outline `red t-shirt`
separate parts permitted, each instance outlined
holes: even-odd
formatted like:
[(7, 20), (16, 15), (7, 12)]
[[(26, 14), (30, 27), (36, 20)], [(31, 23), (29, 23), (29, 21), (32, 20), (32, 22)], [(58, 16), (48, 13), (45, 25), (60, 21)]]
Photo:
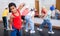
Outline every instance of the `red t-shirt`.
[(22, 26), (21, 28), (22, 24), (20, 12), (21, 11), (17, 10), (19, 14), (19, 16), (14, 15), (14, 13), (11, 14), (14, 16), (13, 21), (13, 27), (19, 30), (20, 28), (21, 30)]
[(46, 14), (47, 10), (46, 9), (42, 9), (41, 13), (42, 12), (44, 14)]

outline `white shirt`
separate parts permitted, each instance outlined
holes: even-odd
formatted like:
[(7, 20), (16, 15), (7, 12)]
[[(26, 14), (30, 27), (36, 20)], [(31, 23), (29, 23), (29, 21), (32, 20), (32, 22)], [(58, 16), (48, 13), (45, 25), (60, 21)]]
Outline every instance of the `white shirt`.
[(26, 16), (31, 16), (31, 17), (35, 15), (35, 12), (34, 11), (30, 11)]

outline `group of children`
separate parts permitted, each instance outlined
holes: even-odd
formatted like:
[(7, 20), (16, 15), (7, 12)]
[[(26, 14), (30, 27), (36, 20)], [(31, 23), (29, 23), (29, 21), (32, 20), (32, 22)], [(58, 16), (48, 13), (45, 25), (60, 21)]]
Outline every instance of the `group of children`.
[[(22, 18), (21, 20), (22, 17), (20, 16), (24, 16), (23, 19), (24, 17), (26, 22), (25, 29), (25, 30), (27, 33), (30, 28), (30, 33), (35, 33), (34, 26), (34, 18), (35, 12), (35, 8), (28, 9), (30, 8), (28, 7), (26, 7), (25, 4), (22, 4), (17, 8), (15, 3), (9, 3), (8, 7), (9, 9), (9, 11), (6, 10), (5, 13), (4, 12), (2, 19), (3, 17), (4, 28), (7, 29), (7, 25), (6, 27), (7, 23), (7, 15), (5, 15), (9, 13), (7, 12), (11, 12), (12, 13), (10, 17), (10, 20), (9, 27), (11, 31), (11, 36), (23, 36), (21, 35), (22, 25)], [(45, 10), (43, 14), (42, 12), (43, 16), (44, 17), (42, 17), (44, 21), (43, 22), (40, 27), (40, 30), (38, 27), (37, 30), (42, 31), (43, 26), (47, 24), (49, 28), (49, 32), (47, 33), (54, 34), (54, 32), (52, 30), (52, 25), (50, 21), (51, 13), (49, 10), (48, 12), (45, 8), (42, 8), (46, 10), (46, 11)], [(23, 8), (24, 8), (24, 9), (23, 10)]]
[(51, 17), (54, 19), (55, 19), (59, 20), (60, 18), (59, 19), (60, 15), (60, 11), (56, 8), (55, 8), (53, 4), (50, 8), (50, 9), (52, 13)]

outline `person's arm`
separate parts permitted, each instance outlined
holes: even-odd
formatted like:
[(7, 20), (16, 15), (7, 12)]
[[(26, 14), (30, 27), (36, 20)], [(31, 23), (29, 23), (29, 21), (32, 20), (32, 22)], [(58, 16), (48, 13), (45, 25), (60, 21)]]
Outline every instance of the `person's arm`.
[(18, 8), (19, 12), (20, 10), (21, 16), (25, 5), (24, 3), (21, 3)]
[(43, 18), (44, 20), (47, 15), (47, 11)]
[(19, 9), (21, 10), (25, 5), (24, 3), (21, 3), (18, 8)]
[(10, 18), (10, 24), (9, 27), (10, 25), (10, 30), (12, 30), (13, 19), (13, 15), (11, 15)]
[(32, 18), (34, 21), (35, 12), (33, 10), (32, 14)]
[(59, 14), (60, 14), (60, 11), (56, 12)]
[(57, 8), (55, 11), (55, 13), (56, 13), (60, 14), (60, 12)]

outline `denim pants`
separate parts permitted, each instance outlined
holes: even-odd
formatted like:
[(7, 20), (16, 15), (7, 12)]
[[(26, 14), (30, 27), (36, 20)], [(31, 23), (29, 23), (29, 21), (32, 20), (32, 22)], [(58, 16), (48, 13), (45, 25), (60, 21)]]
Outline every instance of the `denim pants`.
[(7, 17), (2, 17), (3, 21), (4, 28), (8, 29), (9, 27), (9, 23)]
[(32, 16), (25, 16), (26, 23), (26, 27), (25, 27), (27, 31), (28, 29), (28, 22), (30, 24), (30, 28), (33, 32), (34, 30), (34, 22), (31, 17)]
[(13, 29), (11, 32), (11, 36), (22, 36), (22, 30), (20, 30), (20, 31), (14, 28)]
[(42, 29), (44, 26), (45, 25), (47, 24), (50, 32), (52, 31), (52, 25), (50, 21), (51, 20), (44, 20), (40, 27)]
[(8, 29), (7, 28), (7, 17), (2, 17), (3, 21), (4, 28)]
[(57, 13), (55, 13), (55, 18), (58, 19), (59, 14)]

